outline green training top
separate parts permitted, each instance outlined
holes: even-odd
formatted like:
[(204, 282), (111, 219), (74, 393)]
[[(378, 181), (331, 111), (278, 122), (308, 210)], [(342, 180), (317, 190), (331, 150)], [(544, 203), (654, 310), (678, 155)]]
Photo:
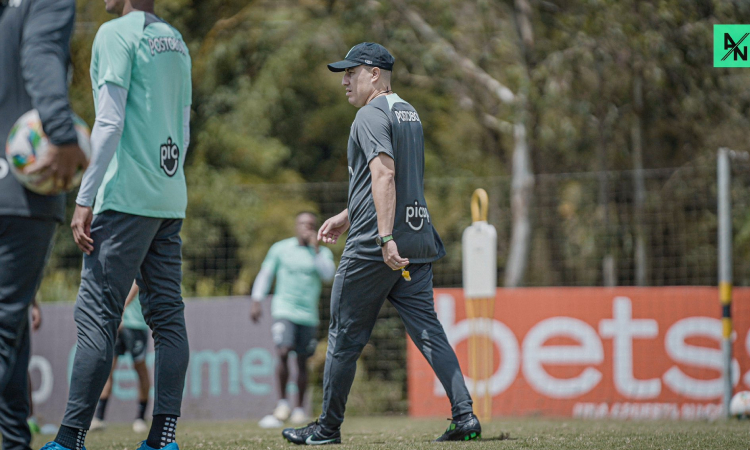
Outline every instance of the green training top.
[(123, 314), (122, 323), (125, 328), (144, 330), (149, 330), (149, 327), (144, 320), (140, 303), (139, 298), (135, 297), (125, 309)]
[[(270, 249), (262, 265), (262, 269), (270, 270), (276, 277), (275, 291), (272, 302), (271, 311), (273, 319), (286, 319), (298, 325), (311, 326), (317, 326), (319, 322), (318, 306), (322, 283), (314, 263), (316, 253), (312, 247), (300, 245), (297, 238), (293, 237), (275, 243)], [(333, 254), (329, 248), (320, 246), (319, 253), (333, 261)]]
[(100, 87), (109, 82), (128, 90), (123, 133), (113, 159), (109, 165), (97, 195), (94, 214), (112, 210), (140, 216), (163, 218), (184, 218), (187, 201), (186, 187), (183, 167), (186, 149), (184, 145), (183, 112), (191, 103), (191, 60), (186, 46), (177, 30), (153, 14), (141, 12), (133, 12), (101, 25), (94, 42), (90, 70), (95, 103)]

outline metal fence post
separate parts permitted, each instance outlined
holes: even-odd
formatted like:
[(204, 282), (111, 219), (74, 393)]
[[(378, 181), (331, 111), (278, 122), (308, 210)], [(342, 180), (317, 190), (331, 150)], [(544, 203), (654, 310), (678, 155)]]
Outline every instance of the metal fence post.
[(733, 392), (732, 375), (732, 344), (731, 340), (732, 330), (731, 310), (732, 290), (732, 229), (730, 184), (731, 180), (730, 157), (730, 150), (726, 148), (720, 148), (718, 152), (717, 171), (718, 195), (718, 232), (719, 254), (719, 294), (722, 307), (722, 324), (723, 332), (722, 349), (724, 366), (723, 367), (723, 403), (725, 415), (730, 416), (729, 407)]

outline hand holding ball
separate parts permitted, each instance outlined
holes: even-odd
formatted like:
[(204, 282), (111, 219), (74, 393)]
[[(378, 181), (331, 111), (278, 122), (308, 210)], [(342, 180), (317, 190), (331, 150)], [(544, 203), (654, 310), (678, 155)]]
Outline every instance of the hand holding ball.
[(43, 130), (42, 123), (36, 110), (31, 110), (19, 118), (11, 129), (6, 145), (6, 157), (10, 166), (10, 170), (22, 185), (33, 192), (43, 195), (54, 195), (62, 191), (69, 190), (79, 185), (91, 154), (90, 145), (90, 133), (89, 128), (83, 120), (73, 113), (74, 125), (78, 139), (78, 145), (61, 146), (57, 147), (50, 143)]

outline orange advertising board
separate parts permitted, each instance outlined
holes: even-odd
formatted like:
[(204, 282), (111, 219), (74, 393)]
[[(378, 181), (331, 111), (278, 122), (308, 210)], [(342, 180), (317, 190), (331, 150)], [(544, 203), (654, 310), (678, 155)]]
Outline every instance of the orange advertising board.
[[(492, 327), (475, 327), (467, 320), (463, 289), (435, 289), (435, 308), (451, 344), (456, 351), (470, 391), (485, 390), (484, 380), (479, 387), (468, 376), (467, 342), (474, 328), (490, 330), (494, 349), (494, 369), (488, 384), (493, 400), (493, 416), (524, 415), (568, 416), (598, 418), (661, 418), (684, 419), (714, 418), (721, 415), (722, 392), (721, 313), (717, 289), (709, 287), (665, 287), (661, 288), (546, 288), (498, 289)], [(411, 416), (450, 416), (450, 403), (426, 361), (410, 339), (407, 350), (409, 410)], [(750, 287), (734, 290), (733, 380), (736, 392), (750, 388)]]

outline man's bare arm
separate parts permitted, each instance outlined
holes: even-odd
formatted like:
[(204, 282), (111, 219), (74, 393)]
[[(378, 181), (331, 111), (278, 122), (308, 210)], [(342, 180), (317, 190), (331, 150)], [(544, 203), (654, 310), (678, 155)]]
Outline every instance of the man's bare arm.
[(381, 152), (379, 155), (371, 160), (369, 164), (372, 181), (372, 192), (377, 215), (378, 232), (380, 236), (386, 236), (392, 234), (395, 215), (396, 198), (395, 175), (395, 167), (394, 160), (389, 156)]
[[(396, 200), (395, 169), (394, 160), (388, 155), (381, 153), (370, 161), (369, 166), (371, 173), (373, 198), (377, 215), (378, 233), (381, 237), (392, 234), (395, 217)], [(384, 262), (394, 270), (396, 270), (409, 264), (408, 259), (400, 257), (395, 240), (390, 240), (382, 248)]]
[(350, 225), (348, 214), (348, 208), (347, 208), (337, 215), (326, 220), (320, 228), (317, 236), (318, 240), (328, 244), (335, 244), (340, 236), (347, 231)]

